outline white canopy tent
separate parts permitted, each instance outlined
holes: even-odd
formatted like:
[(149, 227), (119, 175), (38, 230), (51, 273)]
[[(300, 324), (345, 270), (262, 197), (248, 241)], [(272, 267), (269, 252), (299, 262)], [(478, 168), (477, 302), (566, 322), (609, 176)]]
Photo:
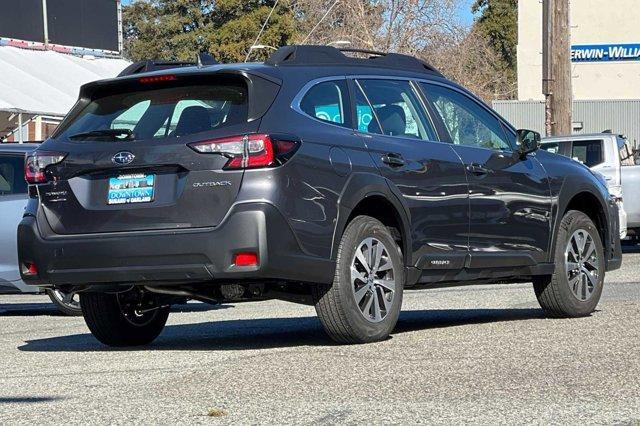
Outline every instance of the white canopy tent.
[(24, 49), (8, 46), (0, 46), (0, 139), (12, 132), (34, 116), (46, 116), (63, 117), (75, 103), (81, 85), (96, 80), (115, 77), (131, 63), (122, 59), (81, 57), (50, 51)]

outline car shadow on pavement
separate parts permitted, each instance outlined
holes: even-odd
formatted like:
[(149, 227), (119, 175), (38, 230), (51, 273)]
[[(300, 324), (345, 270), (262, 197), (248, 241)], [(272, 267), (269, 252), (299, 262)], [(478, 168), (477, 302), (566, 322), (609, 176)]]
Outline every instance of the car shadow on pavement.
[[(0, 317), (24, 317), (53, 316), (60, 317), (65, 315), (59, 311), (52, 303), (18, 303), (0, 304)], [(214, 310), (226, 309), (234, 306), (231, 305), (213, 305), (202, 303), (190, 303), (186, 304), (172, 305), (172, 312), (181, 313), (189, 313), (204, 312)]]
[[(293, 317), (284, 318), (244, 319), (168, 326), (154, 343), (147, 347), (119, 349), (106, 347), (98, 342), (89, 334), (83, 334), (32, 340), (17, 348), (22, 351), (45, 352), (107, 351), (180, 350), (244, 350), (302, 346), (329, 346), (334, 344), (324, 333), (317, 317)], [(402, 312), (397, 326), (392, 336), (397, 334), (438, 328), (511, 321), (519, 321), (544, 318), (543, 310), (539, 309), (454, 309), (450, 310), (423, 310)]]
[(622, 247), (622, 252), (625, 254), (640, 253), (640, 244), (623, 244)]
[(57, 309), (52, 303), (10, 303), (8, 304), (0, 304), (0, 317), (22, 317), (51, 316), (55, 316), (60, 317), (65, 315), (59, 311)]
[(57, 401), (64, 398), (58, 397), (24, 397), (0, 397), (0, 405), (5, 404), (24, 404), (45, 403)]

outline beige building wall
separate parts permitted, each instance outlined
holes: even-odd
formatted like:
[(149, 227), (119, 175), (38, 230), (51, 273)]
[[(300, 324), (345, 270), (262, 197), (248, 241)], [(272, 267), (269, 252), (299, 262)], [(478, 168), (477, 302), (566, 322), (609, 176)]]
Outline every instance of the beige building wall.
[[(629, 43), (640, 44), (640, 0), (571, 0), (571, 45)], [(572, 63), (572, 81), (574, 100), (609, 99), (640, 99), (640, 60), (630, 61)], [(518, 45), (517, 49), (518, 79), (518, 100), (543, 100), (542, 87), (542, 0), (518, 0)]]

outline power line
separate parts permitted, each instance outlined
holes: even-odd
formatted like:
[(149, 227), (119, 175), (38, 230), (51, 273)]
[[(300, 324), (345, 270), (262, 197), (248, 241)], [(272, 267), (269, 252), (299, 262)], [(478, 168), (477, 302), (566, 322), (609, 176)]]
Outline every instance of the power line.
[(312, 29), (302, 42), (301, 44), (305, 44), (305, 43), (311, 35), (323, 21), (337, 4), (340, 0), (336, 0), (331, 6), (325, 13), (315, 26)]
[(251, 47), (255, 46), (257, 43), (260, 37), (264, 31), (269, 20), (277, 5), (279, 0), (276, 0), (266, 19), (263, 24), (259, 33), (249, 49), (246, 55), (244, 62), (248, 62), (247, 61), (252, 51)]

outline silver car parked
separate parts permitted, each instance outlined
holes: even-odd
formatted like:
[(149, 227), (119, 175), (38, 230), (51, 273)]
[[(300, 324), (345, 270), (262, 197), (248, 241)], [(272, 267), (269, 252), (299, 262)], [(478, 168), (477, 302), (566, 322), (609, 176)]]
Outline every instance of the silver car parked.
[[(42, 292), (38, 287), (26, 285), (20, 278), (20, 273), (18, 266), (16, 236), (17, 238), (17, 227), (22, 218), (28, 196), (27, 192), (28, 188), (24, 176), (24, 163), (25, 153), (33, 151), (39, 144), (0, 144), (0, 267), (0, 293), (29, 293), (36, 294)], [(77, 294), (65, 292), (61, 289), (51, 289), (46, 292), (60, 311), (68, 315), (81, 315)]]

